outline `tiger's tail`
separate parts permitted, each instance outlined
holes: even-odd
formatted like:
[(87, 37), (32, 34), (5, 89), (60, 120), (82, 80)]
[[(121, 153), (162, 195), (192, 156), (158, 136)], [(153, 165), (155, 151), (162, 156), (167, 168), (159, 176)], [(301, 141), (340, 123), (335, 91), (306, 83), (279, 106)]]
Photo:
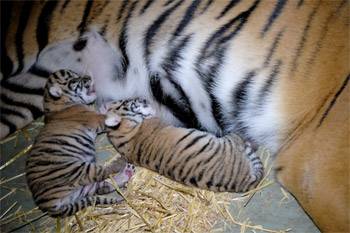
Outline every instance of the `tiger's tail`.
[(66, 217), (74, 215), (74, 214), (83, 209), (89, 206), (96, 205), (106, 205), (119, 203), (124, 199), (121, 197), (109, 198), (105, 197), (93, 196), (89, 196), (76, 200), (75, 202), (63, 205), (58, 208), (48, 210), (48, 214), (52, 217)]

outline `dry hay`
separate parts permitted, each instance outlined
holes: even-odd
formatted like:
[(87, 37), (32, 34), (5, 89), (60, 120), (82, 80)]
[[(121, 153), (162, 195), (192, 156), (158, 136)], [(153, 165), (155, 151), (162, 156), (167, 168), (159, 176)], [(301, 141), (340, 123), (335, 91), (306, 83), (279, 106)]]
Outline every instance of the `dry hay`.
[[(242, 208), (246, 206), (255, 193), (274, 183), (267, 177), (271, 170), (271, 164), (268, 167), (269, 153), (262, 153), (266, 170), (265, 176), (257, 188), (244, 194), (218, 193), (187, 187), (143, 168), (138, 168), (136, 173), (128, 184), (127, 188), (121, 191), (115, 190), (123, 195), (126, 200), (120, 204), (105, 206), (93, 206), (81, 211), (77, 215), (55, 221), (51, 217), (40, 218), (44, 215), (36, 208), (29, 211), (21, 211), (21, 206), (13, 213), (6, 216), (18, 204), (16, 200), (0, 217), (0, 225), (20, 219), (23, 224), (19, 229), (30, 224), (33, 232), (94, 232), (98, 233), (121, 232), (223, 232), (222, 228), (218, 227), (218, 222), (223, 221), (228, 224), (238, 225), (243, 233), (247, 230), (273, 233), (290, 231), (289, 229), (279, 231), (267, 229), (259, 225), (255, 225), (247, 220), (241, 222), (229, 212), (231, 202), (245, 203)], [(101, 145), (106, 139), (102, 137), (97, 140), (97, 152), (107, 151), (113, 154), (117, 153), (111, 145)], [(0, 171), (30, 150), (31, 145), (29, 145), (0, 167)], [(11, 137), (16, 143), (18, 135), (21, 134), (32, 141), (29, 135), (26, 129)], [(23, 172), (0, 182), (0, 185), (23, 176)], [(39, 230), (32, 223), (40, 219)], [(1, 197), (0, 201), (13, 193), (16, 189), (12, 189), (7, 196)], [(34, 212), (36, 217), (30, 217)], [(40, 128), (43, 124), (37, 124)], [(6, 138), (6, 142), (11, 141)]]

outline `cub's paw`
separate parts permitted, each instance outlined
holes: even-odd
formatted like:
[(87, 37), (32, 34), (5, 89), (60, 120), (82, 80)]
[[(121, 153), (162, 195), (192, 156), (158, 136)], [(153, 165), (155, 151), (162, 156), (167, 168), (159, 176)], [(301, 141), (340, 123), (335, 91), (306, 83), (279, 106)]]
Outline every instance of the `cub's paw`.
[(257, 152), (258, 150), (258, 146), (250, 142), (246, 141), (245, 144), (245, 153), (250, 163), (252, 173), (250, 182), (252, 183), (256, 183), (260, 181), (262, 178), (264, 174), (264, 169), (263, 164)]
[(133, 164), (127, 163), (124, 169), (120, 173), (115, 176), (114, 175), (114, 180), (115, 180), (119, 187), (124, 187), (126, 184), (131, 178), (134, 175), (135, 171), (135, 166)]
[(250, 157), (252, 154), (256, 154), (254, 153), (258, 150), (258, 146), (251, 142), (247, 141), (245, 141), (244, 146), (244, 151), (246, 155)]
[(118, 173), (124, 170), (124, 169), (127, 165), (128, 164), (125, 158), (121, 157), (118, 157), (118, 158), (112, 160), (108, 166), (111, 167), (112, 171), (112, 173)]
[(117, 114), (112, 112), (108, 112), (106, 116), (105, 123), (106, 126), (110, 127), (114, 127), (118, 125), (121, 121), (121, 117)]
[(106, 103), (102, 103), (98, 108), (98, 112), (102, 114), (106, 114), (108, 110), (108, 107)]

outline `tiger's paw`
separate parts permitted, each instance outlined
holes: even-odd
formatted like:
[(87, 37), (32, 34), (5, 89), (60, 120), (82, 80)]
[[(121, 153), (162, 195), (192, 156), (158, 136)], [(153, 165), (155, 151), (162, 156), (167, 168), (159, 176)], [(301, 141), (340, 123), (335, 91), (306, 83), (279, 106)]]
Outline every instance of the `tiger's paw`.
[(255, 144), (251, 142), (246, 141), (245, 144), (245, 153), (249, 161), (251, 168), (251, 177), (250, 182), (253, 183), (257, 184), (263, 177), (264, 173), (264, 167), (262, 162), (257, 152), (258, 150), (258, 146)]
[(111, 106), (112, 102), (113, 103), (112, 101), (98, 100), (97, 104), (98, 112), (102, 114), (107, 114), (108, 111)]
[(106, 116), (105, 123), (106, 126), (110, 127), (114, 127), (118, 125), (121, 121), (121, 117), (117, 114), (112, 112), (108, 112)]
[(249, 156), (253, 154), (258, 150), (258, 146), (251, 142), (247, 141), (245, 141), (245, 146), (244, 148), (245, 154)]
[(114, 175), (114, 180), (115, 180), (119, 187), (124, 187), (134, 174), (135, 172), (135, 166), (133, 164), (127, 163), (124, 169), (120, 173), (115, 176)]

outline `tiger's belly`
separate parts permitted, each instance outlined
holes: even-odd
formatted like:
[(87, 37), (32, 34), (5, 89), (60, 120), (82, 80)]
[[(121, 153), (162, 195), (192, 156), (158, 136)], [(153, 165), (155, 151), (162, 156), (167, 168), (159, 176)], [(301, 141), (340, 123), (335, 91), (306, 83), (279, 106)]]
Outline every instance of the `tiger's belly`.
[[(150, 101), (160, 118), (166, 123), (191, 128), (196, 128), (219, 135), (223, 135), (229, 132), (236, 132), (247, 138), (267, 147), (273, 152), (278, 149), (280, 134), (283, 125), (280, 106), (279, 83), (267, 87), (266, 81), (271, 75), (271, 68), (261, 68), (261, 59), (253, 59), (247, 53), (248, 47), (240, 43), (227, 47), (226, 62), (217, 67), (216, 76), (209, 79), (205, 69), (194, 65), (195, 58), (192, 52), (183, 53), (178, 63), (176, 72), (172, 72), (159, 61), (158, 52), (162, 48), (154, 48), (155, 55), (150, 57), (149, 67), (139, 51), (143, 47), (138, 40), (130, 40), (129, 45), (131, 49), (129, 66), (124, 75), (120, 76), (120, 54), (97, 33), (92, 32), (85, 35), (88, 41), (85, 49), (79, 53), (71, 51), (73, 40), (63, 41), (48, 48), (41, 53), (37, 65), (44, 67), (48, 67), (53, 70), (57, 67), (64, 66), (69, 63), (71, 69), (79, 73), (92, 73), (99, 102), (103, 102), (140, 97)], [(193, 38), (193, 46), (189, 46), (190, 51), (198, 50), (196, 38)], [(57, 61), (56, 57), (62, 57), (64, 52), (65, 60)], [(162, 53), (167, 54), (169, 47), (162, 49)], [(81, 62), (75, 62), (79, 57)], [(209, 61), (204, 60), (203, 65)]]

